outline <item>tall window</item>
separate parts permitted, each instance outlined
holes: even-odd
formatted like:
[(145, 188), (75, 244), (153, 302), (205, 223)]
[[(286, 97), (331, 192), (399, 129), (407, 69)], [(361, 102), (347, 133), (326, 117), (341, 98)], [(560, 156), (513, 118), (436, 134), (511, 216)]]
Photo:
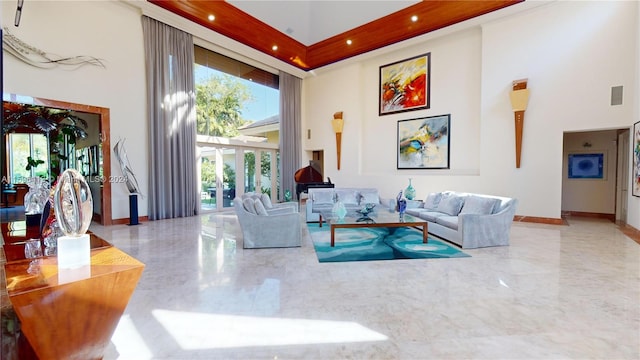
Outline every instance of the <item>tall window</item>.
[(198, 134), (214, 136), (232, 137), (240, 135), (239, 128), (277, 116), (279, 111), (279, 101), (278, 76), (263, 70), (200, 47), (195, 46), (195, 78), (196, 90), (197, 128)]
[(48, 166), (49, 162), (47, 140), (46, 136), (42, 134), (32, 134), (12, 133), (8, 136), (10, 152), (9, 150), (10, 157), (9, 161), (10, 175), (9, 181), (13, 183), (26, 183), (28, 178), (37, 176), (45, 178), (48, 178)]
[(196, 111), (197, 129), (200, 159), (201, 200), (202, 210), (214, 210), (232, 206), (232, 201), (239, 188), (244, 192), (255, 191), (269, 194), (275, 199), (278, 183), (277, 163), (279, 140), (279, 79), (277, 75), (195, 45), (194, 51), (195, 59)]

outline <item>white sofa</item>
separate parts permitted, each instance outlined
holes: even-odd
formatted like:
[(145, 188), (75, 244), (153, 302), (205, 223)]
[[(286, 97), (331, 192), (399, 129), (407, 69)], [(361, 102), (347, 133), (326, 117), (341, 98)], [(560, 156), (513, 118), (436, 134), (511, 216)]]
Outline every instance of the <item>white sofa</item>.
[(381, 205), (381, 201), (377, 189), (373, 188), (308, 188), (308, 198), (306, 202), (306, 222), (318, 222), (320, 212), (331, 210), (336, 200), (340, 200), (345, 206), (346, 210), (354, 210), (361, 209), (365, 204), (372, 203), (377, 205)]
[(446, 191), (442, 192), (429, 194), (421, 206), (407, 209), (408, 214), (427, 220), (428, 224), (428, 232), (458, 245), (465, 249), (494, 246), (503, 246), (509, 244), (510, 228), (516, 211), (517, 199), (487, 195)]

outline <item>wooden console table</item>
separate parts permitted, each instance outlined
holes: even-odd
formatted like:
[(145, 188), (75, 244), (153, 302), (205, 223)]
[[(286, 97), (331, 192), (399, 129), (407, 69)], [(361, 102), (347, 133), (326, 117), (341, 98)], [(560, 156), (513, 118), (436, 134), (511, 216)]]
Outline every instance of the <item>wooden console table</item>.
[[(101, 239), (92, 239), (91, 265), (75, 269), (59, 269), (56, 256), (33, 259), (9, 260), (5, 265), (8, 296), (15, 312), (21, 323), (21, 331), (27, 339), (38, 359), (101, 359), (144, 269), (144, 264)], [(9, 234), (4, 234), (5, 249), (19, 246), (19, 242), (13, 241)], [(23, 359), (29, 355), (17, 357)]]

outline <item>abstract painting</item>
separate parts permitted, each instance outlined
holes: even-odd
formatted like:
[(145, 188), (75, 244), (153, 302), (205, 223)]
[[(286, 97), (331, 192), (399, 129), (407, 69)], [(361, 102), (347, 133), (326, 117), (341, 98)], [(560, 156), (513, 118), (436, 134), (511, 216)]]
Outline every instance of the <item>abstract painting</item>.
[(604, 167), (604, 153), (596, 153), (594, 154), (570, 154), (568, 160), (568, 178), (573, 179), (603, 179), (604, 175), (603, 171)]
[(632, 177), (632, 195), (640, 198), (640, 121), (634, 124), (633, 131), (633, 162)]
[(398, 142), (397, 165), (397, 169), (449, 169), (450, 163), (449, 159), (450, 149), (450, 114), (398, 121)]
[(401, 112), (422, 109), (428, 109), (430, 106), (430, 53), (426, 53), (412, 58), (381, 66), (380, 69), (379, 100), (379, 115), (384, 115)]

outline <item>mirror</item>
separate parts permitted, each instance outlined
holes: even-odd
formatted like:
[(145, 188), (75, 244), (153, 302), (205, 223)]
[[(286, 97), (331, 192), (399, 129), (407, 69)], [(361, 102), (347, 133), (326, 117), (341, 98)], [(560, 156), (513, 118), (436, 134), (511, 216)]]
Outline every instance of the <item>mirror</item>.
[[(4, 121), (3, 125), (6, 148), (4, 167), (2, 171), (3, 183), (10, 182), (14, 185), (11, 190), (16, 190), (16, 201), (29, 189), (22, 183), (27, 176), (37, 176), (54, 178), (66, 168), (74, 168), (83, 174), (90, 186), (94, 203), (94, 211), (93, 220), (104, 225), (111, 225), (111, 183), (108, 181), (111, 177), (109, 109), (94, 106), (12, 94), (3, 94), (3, 103)], [(22, 164), (14, 169), (11, 164)]]

